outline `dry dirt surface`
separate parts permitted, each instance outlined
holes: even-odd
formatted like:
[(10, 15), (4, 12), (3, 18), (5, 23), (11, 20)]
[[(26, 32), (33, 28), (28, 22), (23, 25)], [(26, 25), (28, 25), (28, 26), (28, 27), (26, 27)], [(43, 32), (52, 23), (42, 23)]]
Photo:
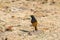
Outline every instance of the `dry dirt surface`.
[[(60, 40), (60, 0), (0, 0), (0, 40)], [(34, 28), (31, 23), (31, 19), (30, 15), (34, 15), (38, 22), (37, 28), (38, 26), (38, 31), (34, 31)], [(6, 30), (6, 29), (10, 29), (11, 30)]]

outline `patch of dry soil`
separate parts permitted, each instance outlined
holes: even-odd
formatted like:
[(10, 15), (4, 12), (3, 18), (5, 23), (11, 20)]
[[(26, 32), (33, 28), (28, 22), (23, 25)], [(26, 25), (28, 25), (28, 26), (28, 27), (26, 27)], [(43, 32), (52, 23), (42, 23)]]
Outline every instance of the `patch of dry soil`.
[[(0, 40), (60, 40), (60, 0), (0, 0)], [(34, 31), (34, 29), (30, 21), (31, 21), (30, 15), (34, 15), (36, 18), (38, 22), (37, 28), (38, 26), (38, 31)], [(10, 31), (6, 31), (7, 28), (11, 29), (10, 28), (12, 29)]]

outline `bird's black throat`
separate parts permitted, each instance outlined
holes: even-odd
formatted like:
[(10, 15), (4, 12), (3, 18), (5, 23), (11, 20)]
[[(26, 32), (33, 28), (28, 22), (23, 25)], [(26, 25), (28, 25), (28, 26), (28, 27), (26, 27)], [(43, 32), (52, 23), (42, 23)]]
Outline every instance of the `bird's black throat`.
[(32, 20), (31, 18), (31, 23), (37, 22), (36, 18), (32, 15), (31, 16)]

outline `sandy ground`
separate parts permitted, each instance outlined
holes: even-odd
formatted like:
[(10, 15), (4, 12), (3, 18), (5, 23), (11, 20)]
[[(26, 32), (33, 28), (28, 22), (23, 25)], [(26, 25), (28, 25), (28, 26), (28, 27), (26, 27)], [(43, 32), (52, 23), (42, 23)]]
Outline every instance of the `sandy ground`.
[[(0, 40), (60, 40), (60, 0), (0, 0)], [(34, 31), (34, 29), (31, 23), (31, 20), (30, 15), (34, 15), (36, 18), (38, 22), (37, 28), (38, 26), (38, 31)], [(6, 31), (7, 27), (8, 28), (11, 27), (11, 31)]]

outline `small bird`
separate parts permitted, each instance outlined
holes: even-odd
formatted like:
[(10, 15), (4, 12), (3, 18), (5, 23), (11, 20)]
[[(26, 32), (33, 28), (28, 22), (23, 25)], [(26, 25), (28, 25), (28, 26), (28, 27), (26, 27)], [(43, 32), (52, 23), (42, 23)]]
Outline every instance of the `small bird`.
[(31, 19), (32, 17), (31, 21), (32, 25), (35, 29), (35, 31), (39, 30), (37, 28), (37, 21), (35, 17), (33, 16), (35, 15), (31, 15)]

